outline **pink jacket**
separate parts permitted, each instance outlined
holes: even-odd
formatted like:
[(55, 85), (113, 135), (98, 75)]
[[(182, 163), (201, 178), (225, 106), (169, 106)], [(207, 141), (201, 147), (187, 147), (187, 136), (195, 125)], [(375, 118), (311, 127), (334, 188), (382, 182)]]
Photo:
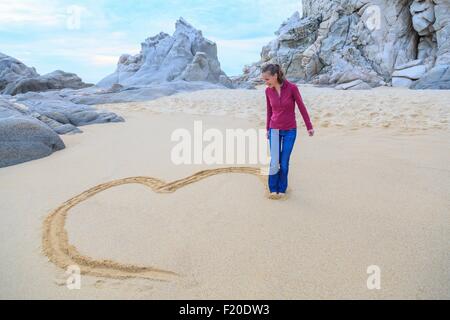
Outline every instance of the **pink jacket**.
[(285, 79), (281, 86), (281, 94), (279, 95), (275, 88), (267, 87), (265, 91), (267, 106), (267, 116), (266, 129), (272, 128), (276, 129), (285, 130), (297, 128), (295, 113), (295, 101), (297, 104), (300, 112), (307, 128), (309, 130), (313, 129), (307, 110), (304, 104), (298, 88), (296, 84), (292, 83)]

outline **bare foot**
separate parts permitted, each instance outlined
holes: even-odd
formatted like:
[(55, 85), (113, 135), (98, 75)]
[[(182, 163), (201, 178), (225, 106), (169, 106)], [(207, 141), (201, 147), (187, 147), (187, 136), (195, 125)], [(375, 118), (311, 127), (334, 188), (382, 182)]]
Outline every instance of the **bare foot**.
[(279, 195), (275, 192), (271, 192), (269, 196), (269, 199), (275, 200), (279, 199)]

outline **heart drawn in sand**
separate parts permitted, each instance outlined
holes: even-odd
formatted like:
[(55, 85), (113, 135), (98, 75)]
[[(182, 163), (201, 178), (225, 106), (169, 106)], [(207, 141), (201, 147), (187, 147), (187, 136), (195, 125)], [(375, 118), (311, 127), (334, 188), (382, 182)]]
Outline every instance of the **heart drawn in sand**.
[(77, 195), (66, 201), (48, 215), (44, 222), (43, 229), (42, 245), (44, 254), (49, 258), (49, 260), (59, 267), (65, 269), (72, 265), (76, 265), (80, 268), (81, 274), (102, 277), (123, 279), (124, 278), (140, 278), (167, 281), (179, 275), (173, 271), (160, 269), (152, 266), (140, 266), (121, 263), (110, 260), (98, 260), (81, 254), (76, 247), (69, 243), (68, 236), (65, 225), (69, 210), (89, 198), (103, 191), (116, 186), (135, 183), (142, 184), (149, 187), (156, 193), (172, 193), (181, 188), (211, 176), (219, 174), (230, 173), (242, 173), (254, 175), (260, 177), (262, 182), (265, 183), (263, 169), (261, 168), (243, 167), (227, 167), (200, 171), (192, 175), (182, 179), (167, 183), (161, 180), (151, 177), (139, 176), (120, 179), (104, 183), (91, 188)]

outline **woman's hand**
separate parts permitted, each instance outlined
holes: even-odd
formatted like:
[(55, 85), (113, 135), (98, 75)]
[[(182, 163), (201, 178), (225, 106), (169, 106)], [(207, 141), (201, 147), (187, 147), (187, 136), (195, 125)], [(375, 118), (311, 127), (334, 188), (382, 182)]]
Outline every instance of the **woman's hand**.
[(310, 137), (314, 136), (314, 129), (310, 129), (312, 130), (308, 130), (309, 136), (312, 136)]

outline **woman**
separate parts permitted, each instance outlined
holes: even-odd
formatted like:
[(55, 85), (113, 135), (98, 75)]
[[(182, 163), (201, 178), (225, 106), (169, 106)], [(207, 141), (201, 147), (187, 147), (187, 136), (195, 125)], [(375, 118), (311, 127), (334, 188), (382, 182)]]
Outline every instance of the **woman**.
[(297, 127), (295, 115), (295, 102), (297, 104), (310, 136), (314, 136), (314, 130), (297, 85), (288, 81), (285, 77), (280, 65), (276, 64), (268, 64), (262, 68), (261, 78), (263, 79), (268, 87), (265, 90), (267, 106), (267, 121), (266, 125), (267, 133), (268, 140), (269, 138), (271, 159), (268, 182), (271, 199), (278, 199), (284, 197), (288, 186), (288, 173), (290, 156), (296, 139), (297, 131)]

